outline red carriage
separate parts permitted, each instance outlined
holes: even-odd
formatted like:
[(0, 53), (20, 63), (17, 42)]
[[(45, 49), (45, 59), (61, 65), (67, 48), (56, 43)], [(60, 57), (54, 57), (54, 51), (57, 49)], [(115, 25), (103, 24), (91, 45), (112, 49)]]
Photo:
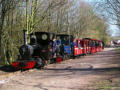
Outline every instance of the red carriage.
[(74, 48), (74, 56), (78, 56), (82, 55), (84, 50), (83, 45), (84, 44), (82, 44), (80, 39), (75, 39), (74, 42), (75, 43)]
[(91, 53), (91, 54), (94, 53), (102, 51), (104, 46), (102, 41), (100, 40), (93, 39), (89, 38), (84, 38), (82, 41), (85, 43), (84, 47), (86, 50), (86, 54)]

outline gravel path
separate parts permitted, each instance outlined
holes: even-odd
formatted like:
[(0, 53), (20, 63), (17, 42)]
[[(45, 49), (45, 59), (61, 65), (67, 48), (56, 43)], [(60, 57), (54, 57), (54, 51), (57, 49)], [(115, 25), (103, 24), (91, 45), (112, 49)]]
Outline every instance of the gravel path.
[[(12, 76), (3, 80), (0, 81), (0, 90), (98, 90), (102, 89), (103, 90), (102, 85), (103, 84), (104, 86), (104, 82), (108, 81), (113, 83), (115, 82), (119, 82), (116, 80), (120, 80), (120, 52), (115, 50), (112, 48), (107, 48), (102, 52), (100, 52), (92, 55), (84, 56), (86, 57), (82, 56), (80, 58), (68, 60), (64, 61), (59, 64), (54, 64), (46, 66), (44, 70), (35, 70), (31, 72), (22, 73), (15, 76)], [(107, 90), (120, 90), (119, 86), (117, 85), (113, 87), (111, 88), (113, 89), (104, 89)]]

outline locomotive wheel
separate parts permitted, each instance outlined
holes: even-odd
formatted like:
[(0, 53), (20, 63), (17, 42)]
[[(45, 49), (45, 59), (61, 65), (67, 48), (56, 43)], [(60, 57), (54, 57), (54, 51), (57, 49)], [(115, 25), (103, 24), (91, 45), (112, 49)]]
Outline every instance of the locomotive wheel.
[(67, 53), (65, 56), (64, 54), (64, 59), (66, 60), (70, 59), (70, 57)]
[(51, 60), (48, 60), (48, 61), (47, 65), (51, 64)]
[(41, 58), (37, 58), (36, 61), (36, 68), (43, 68), (45, 64), (44, 62)]
[(77, 58), (73, 55), (72, 58), (73, 59)]
[(47, 65), (51, 64), (51, 60), (46, 60), (45, 63), (46, 61), (45, 65)]
[(68, 59), (67, 58), (67, 55), (64, 55), (64, 60)]

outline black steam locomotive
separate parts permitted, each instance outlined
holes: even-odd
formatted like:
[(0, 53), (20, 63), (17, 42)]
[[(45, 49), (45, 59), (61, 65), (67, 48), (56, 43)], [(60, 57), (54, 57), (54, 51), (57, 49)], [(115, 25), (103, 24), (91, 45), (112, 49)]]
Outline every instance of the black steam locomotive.
[(30, 43), (28, 45), (27, 42), (28, 40), (27, 39), (26, 30), (24, 30), (24, 45), (20, 47), (19, 52), (20, 52), (20, 56), (17, 61), (12, 63), (12, 66), (19, 69), (27, 69), (35, 67), (43, 67), (45, 64), (52, 63), (56, 61), (56, 57), (58, 60), (62, 59), (58, 56), (56, 55), (60, 55), (56, 53), (56, 47), (54, 46), (57, 46), (53, 44), (55, 44), (54, 38), (55, 40), (55, 35), (54, 33), (42, 32), (36, 32), (32, 33), (29, 35), (30, 39)]

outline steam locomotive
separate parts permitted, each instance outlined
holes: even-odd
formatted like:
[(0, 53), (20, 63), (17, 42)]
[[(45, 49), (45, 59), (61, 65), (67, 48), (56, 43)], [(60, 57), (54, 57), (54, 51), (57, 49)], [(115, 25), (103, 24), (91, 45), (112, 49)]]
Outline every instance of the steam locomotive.
[(23, 30), (24, 34), (24, 45), (23, 45), (19, 48), (19, 52), (20, 54), (18, 60), (12, 63), (12, 66), (17, 69), (26, 69), (35, 68), (33, 67), (39, 68), (43, 67), (48, 64), (53, 63), (60, 62), (65, 59), (74, 58), (78, 56), (90, 54), (97, 52), (102, 51), (104, 47), (104, 43), (102, 41), (89, 38), (77, 39), (76, 39), (71, 35), (64, 34), (60, 34), (56, 35), (55, 33), (43, 32), (37, 32), (31, 33), (29, 36), (30, 42), (28, 45), (27, 40), (28, 36), (26, 34), (26, 30)]
[[(55, 48), (53, 44), (54, 44), (53, 39), (55, 38), (55, 34), (54, 33), (42, 32), (35, 32), (30, 34), (30, 42), (28, 45), (27, 42), (26, 30), (24, 30), (24, 45), (23, 45), (19, 48), (20, 56), (17, 61), (12, 63), (12, 66), (19, 69), (27, 69), (35, 67), (39, 68), (40, 67), (44, 67), (44, 65), (52, 62), (56, 60), (54, 59), (61, 59), (60, 57), (58, 58), (57, 54), (52, 50)], [(55, 54), (56, 56), (53, 55)]]

